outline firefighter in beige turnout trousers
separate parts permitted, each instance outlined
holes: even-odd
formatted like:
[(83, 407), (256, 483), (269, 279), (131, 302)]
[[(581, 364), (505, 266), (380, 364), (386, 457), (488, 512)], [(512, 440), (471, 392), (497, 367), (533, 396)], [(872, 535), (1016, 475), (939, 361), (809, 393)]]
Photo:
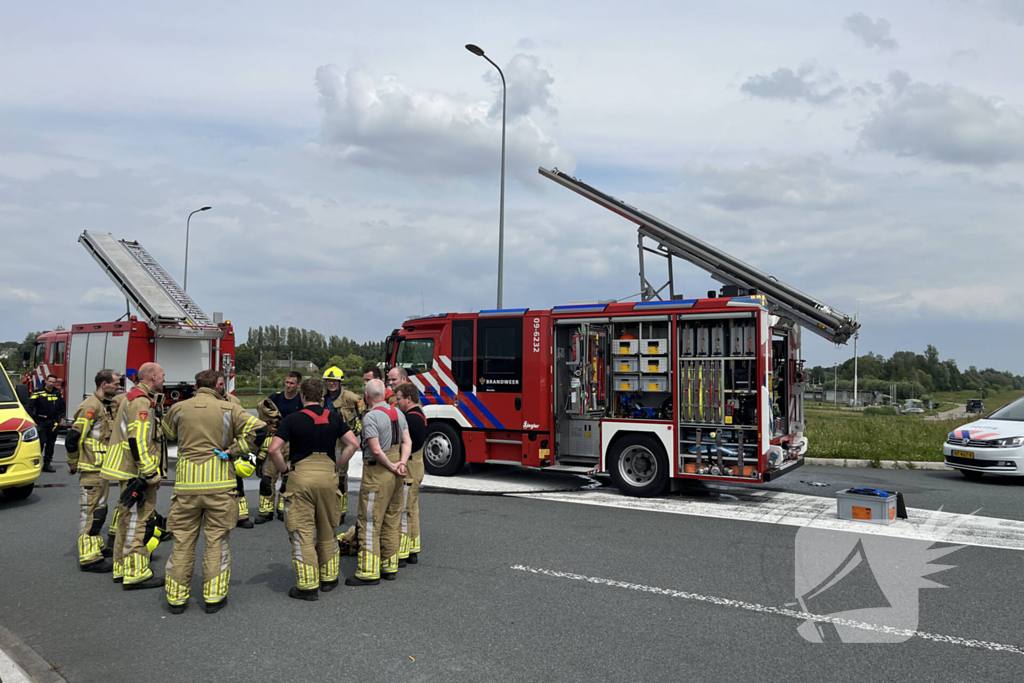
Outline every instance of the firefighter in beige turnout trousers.
[[(237, 527), (250, 529), (255, 525), (249, 517), (249, 511), (242, 477), (237, 477), (236, 492), (238, 507)], [(241, 407), (241, 402), (234, 394), (226, 392), (226, 379), (222, 376), (218, 380), (215, 390), (223, 399)], [(249, 453), (242, 452), (238, 443), (233, 443), (229, 451), (232, 460), (249, 455)], [(257, 450), (263, 443), (256, 443)]]
[(405, 417), (398, 409), (388, 405), (383, 382), (377, 378), (366, 383), (366, 395), (372, 407), (362, 419), (363, 454), (364, 464), (359, 496), (358, 527), (359, 548), (356, 574), (345, 581), (348, 586), (376, 585), (382, 576), (390, 581), (397, 577), (399, 561), (401, 508), (403, 497), (403, 482), (407, 474), (406, 465), (411, 454), (411, 441)]
[(395, 385), (394, 390), (397, 397), (397, 407), (405, 414), (409, 428), (412, 454), (408, 463), (408, 475), (405, 480), (403, 508), (401, 524), (401, 545), (399, 554), (400, 564), (403, 560), (410, 564), (418, 564), (418, 555), (421, 550), (420, 521), (418, 501), (418, 492), (424, 476), (423, 449), (427, 431), (427, 420), (419, 403), (419, 390), (411, 383), (407, 382)]
[[(358, 395), (342, 386), (344, 374), (340, 368), (333, 366), (325, 371), (323, 377), (326, 389), (323, 404), (328, 411), (338, 413), (354, 433), (357, 438), (360, 431), (359, 418), (364, 406), (363, 402)], [(339, 517), (334, 526), (339, 526), (344, 522), (348, 508), (348, 459), (343, 465), (339, 465), (338, 472), (339, 477), (338, 488), (341, 494), (341, 505)]]
[[(291, 544), (297, 585), (289, 590), (289, 597), (306, 600), (318, 600), (319, 591), (332, 591), (338, 584), (340, 556), (334, 530), (340, 507), (340, 494), (336, 468), (346, 465), (358, 447), (358, 442), (346, 423), (339, 415), (321, 406), (323, 395), (323, 381), (310, 377), (301, 383), (302, 410), (283, 419), (270, 445), (269, 456), (280, 470), (288, 473), (287, 489), (285, 493), (285, 522)], [(283, 460), (282, 449), (285, 443), (290, 444), (290, 461)]]
[[(237, 404), (227, 401), (216, 390), (219, 373), (207, 369), (196, 376), (197, 390), (195, 397), (171, 406), (163, 421), (163, 430), (169, 440), (177, 440), (179, 444), (174, 487), (167, 523), (175, 538), (173, 552), (166, 565), (166, 597), (172, 613), (182, 613), (188, 605), (197, 543), (201, 528), (207, 544), (203, 559), (203, 595), (207, 613), (214, 613), (226, 604), (230, 572), (229, 534), (237, 522), (236, 478), (253, 475), (257, 459), (251, 454), (266, 436), (267, 426)], [(233, 460), (226, 454), (233, 444), (242, 455)]]
[[(282, 496), (286, 489), (286, 479), (269, 458), (265, 462), (261, 476), (260, 486), (259, 512), (255, 524), (261, 524), (272, 520), (275, 513), (274, 497), (277, 480), (281, 478), (281, 489), (277, 497), (276, 513), (279, 519), (284, 520), (284, 500)], [(299, 392), (299, 386), (303, 376), (295, 371), (290, 371), (286, 377), (284, 391), (271, 394), (268, 399), (277, 407), (281, 420), (302, 408)], [(288, 453), (287, 448), (284, 452), (284, 458), (288, 460)]]
[(74, 421), (67, 434), (65, 442), (70, 475), (80, 471), (80, 506), (78, 536), (79, 568), (86, 572), (106, 573), (112, 571), (112, 563), (104, 560), (112, 555), (114, 549), (105, 545), (102, 538), (102, 527), (107, 515), (107, 504), (109, 485), (100, 475), (100, 469), (110, 437), (112, 425), (118, 405), (114, 400), (117, 393), (119, 377), (113, 370), (103, 369), (95, 377), (96, 391), (78, 406), (74, 415)]
[(104, 479), (120, 482), (122, 489), (119, 505), (120, 516), (114, 548), (113, 565), (114, 582), (122, 582), (125, 590), (156, 588), (163, 585), (164, 577), (155, 577), (149, 566), (150, 552), (145, 535), (147, 524), (155, 514), (157, 492), (162, 474), (166, 467), (164, 445), (158, 418), (163, 406), (163, 389), (164, 373), (162, 367), (154, 363), (145, 363), (138, 370), (136, 387), (129, 392), (120, 407), (113, 423), (110, 446), (101, 466), (101, 474)]
[[(257, 407), (258, 418), (268, 424), (268, 435), (258, 454), (257, 475), (260, 479), (259, 490), (259, 502), (258, 515), (254, 523), (262, 524), (272, 520), (274, 513), (274, 483), (279, 472), (268, 455), (269, 444), (281, 420), (281, 414), (274, 402), (268, 398), (262, 400)], [(289, 456), (288, 444), (284, 444), (283, 449), (283, 456), (286, 462)]]
[[(113, 553), (120, 515), (119, 497), (121, 492), (119, 479), (109, 480), (103, 477), (101, 466), (101, 477), (108, 484), (107, 499), (113, 502), (113, 510), (109, 527), (107, 532), (106, 547)], [(126, 400), (126, 394), (120, 393), (114, 397), (114, 404), (111, 408), (112, 417), (110, 434), (103, 445), (106, 452), (111, 452), (113, 447), (111, 441), (118, 414), (123, 404)], [(125, 381), (121, 377), (120, 382)]]

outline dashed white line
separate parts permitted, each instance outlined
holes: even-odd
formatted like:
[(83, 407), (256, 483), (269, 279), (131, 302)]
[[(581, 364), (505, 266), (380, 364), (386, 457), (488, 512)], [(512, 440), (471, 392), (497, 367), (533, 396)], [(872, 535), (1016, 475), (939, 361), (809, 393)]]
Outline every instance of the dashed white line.
[(863, 622), (837, 617), (821, 615), (737, 600), (693, 593), (571, 573), (519, 565), (512, 565), (511, 569), (528, 573), (601, 585), (708, 603), (714, 605), (791, 618), (803, 621), (825, 622), (848, 627), (906, 637), (913, 637), (971, 648), (1024, 655), (1024, 650), (1017, 646), (993, 642), (925, 632)]

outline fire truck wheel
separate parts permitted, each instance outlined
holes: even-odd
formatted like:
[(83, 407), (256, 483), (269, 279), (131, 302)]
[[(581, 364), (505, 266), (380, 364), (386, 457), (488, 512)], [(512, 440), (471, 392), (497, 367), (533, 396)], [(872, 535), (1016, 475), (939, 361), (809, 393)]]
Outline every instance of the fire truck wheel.
[(625, 494), (640, 497), (648, 497), (660, 494), (666, 486), (669, 476), (669, 463), (663, 447), (659, 441), (651, 436), (643, 434), (626, 435), (616, 442), (610, 450), (608, 460), (608, 470), (615, 486)]
[(426, 439), (423, 448), (425, 471), (431, 475), (442, 476), (450, 476), (456, 474), (462, 469), (464, 462), (461, 441), (455, 429), (449, 425), (442, 422), (436, 422), (429, 425)]

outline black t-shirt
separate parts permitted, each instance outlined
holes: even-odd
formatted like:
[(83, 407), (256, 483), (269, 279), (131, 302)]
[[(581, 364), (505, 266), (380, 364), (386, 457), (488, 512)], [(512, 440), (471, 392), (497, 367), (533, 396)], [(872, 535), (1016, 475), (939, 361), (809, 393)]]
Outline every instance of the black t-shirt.
[(297, 393), (295, 397), (291, 399), (286, 398), (283, 392), (278, 392), (273, 394), (268, 398), (276, 405), (281, 415), (282, 419), (301, 410), (302, 408), (301, 394)]
[(289, 459), (293, 465), (314, 453), (325, 453), (333, 460), (335, 456), (336, 441), (350, 431), (349, 426), (338, 413), (327, 412), (325, 422), (318, 425), (306, 411), (310, 411), (322, 419), (326, 410), (322, 407), (313, 405), (285, 417), (279, 424), (276, 435), (289, 443)]
[(415, 453), (422, 448), (426, 438), (427, 432), (427, 420), (422, 410), (419, 406), (415, 406), (405, 414), (412, 443), (411, 453)]

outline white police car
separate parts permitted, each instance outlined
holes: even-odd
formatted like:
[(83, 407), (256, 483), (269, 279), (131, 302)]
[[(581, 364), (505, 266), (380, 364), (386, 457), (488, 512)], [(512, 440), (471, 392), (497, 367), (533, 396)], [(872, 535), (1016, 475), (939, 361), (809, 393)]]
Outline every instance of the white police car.
[(959, 470), (963, 475), (971, 479), (979, 478), (987, 473), (1015, 476), (1024, 476), (1024, 397), (996, 411), (987, 417), (951, 431), (942, 448), (946, 466)]

